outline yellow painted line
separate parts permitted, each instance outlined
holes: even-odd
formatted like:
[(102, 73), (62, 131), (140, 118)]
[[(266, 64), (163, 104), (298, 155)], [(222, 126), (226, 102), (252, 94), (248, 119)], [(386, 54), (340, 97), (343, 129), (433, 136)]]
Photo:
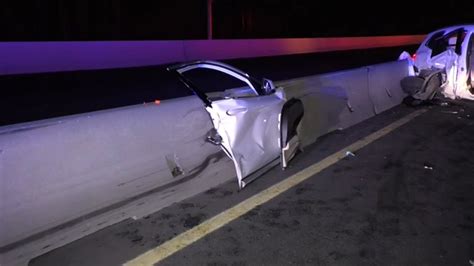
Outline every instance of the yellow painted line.
[(177, 252), (197, 241), (243, 215), (257, 206), (267, 202), (304, 181), (328, 167), (334, 164), (346, 156), (346, 151), (350, 151), (354, 152), (379, 139), (427, 111), (425, 108), (412, 113), (377, 131), (336, 152), (315, 164), (314, 164), (253, 196), (225, 211), (182, 233), (174, 238), (169, 240), (161, 245), (150, 250), (124, 264), (125, 266), (134, 265), (152, 265), (159, 262)]

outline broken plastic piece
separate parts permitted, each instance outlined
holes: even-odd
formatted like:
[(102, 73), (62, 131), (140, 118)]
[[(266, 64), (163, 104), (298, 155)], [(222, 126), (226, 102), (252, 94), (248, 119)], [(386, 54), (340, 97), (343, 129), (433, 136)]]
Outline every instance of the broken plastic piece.
[(440, 111), (443, 113), (454, 114), (458, 114), (458, 112), (456, 111)]
[(351, 156), (355, 157), (356, 156), (353, 152), (349, 151), (346, 151), (345, 156), (348, 157), (346, 156)]
[(424, 169), (431, 170), (433, 170), (433, 166), (428, 163), (425, 163), (424, 165)]
[(212, 128), (208, 133), (206, 139), (206, 141), (218, 146), (222, 144), (222, 137), (218, 134), (216, 129), (214, 128)]

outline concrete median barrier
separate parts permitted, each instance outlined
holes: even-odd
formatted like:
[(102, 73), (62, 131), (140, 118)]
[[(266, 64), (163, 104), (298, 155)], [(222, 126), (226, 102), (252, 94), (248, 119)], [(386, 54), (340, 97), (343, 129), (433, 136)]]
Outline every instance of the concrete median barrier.
[[(15, 125), (0, 128), (0, 167), (1, 185), (0, 246), (5, 246), (67, 222), (157, 187), (164, 187), (174, 183), (178, 185), (182, 179), (198, 178), (203, 169), (227, 160), (218, 147), (205, 142), (206, 134), (213, 127), (208, 115), (197, 97), (186, 97), (177, 99), (162, 101), (159, 105), (151, 104), (121, 108), (86, 114)], [(229, 171), (227, 178), (233, 178), (233, 172)], [(211, 156), (215, 156), (212, 160), (206, 160)], [(203, 191), (202, 187), (196, 191)]]
[(368, 67), (368, 88), (374, 107), (374, 112), (377, 114), (389, 109), (401, 103), (407, 95), (401, 88), (400, 82), (404, 77), (408, 76), (408, 63), (405, 61), (398, 61), (382, 64), (380, 64)]
[[(207, 134), (213, 127), (209, 116), (199, 98), (192, 96), (165, 101), (27, 123), (0, 127), (0, 253), (8, 251), (56, 229), (60, 230), (64, 224), (85, 222), (90, 216), (104, 210), (110, 210), (110, 206), (121, 207), (120, 203), (135, 199), (148, 191), (160, 193), (165, 190), (169, 198), (161, 204), (156, 203), (150, 212), (209, 189), (236, 176), (231, 162), (218, 147), (206, 141)], [(284, 87), (287, 98), (301, 98), (305, 111), (298, 133), (303, 146), (311, 144), (319, 137), (334, 130), (349, 127), (401, 103), (404, 96), (399, 81), (408, 74), (408, 61), (398, 61), (349, 70), (282, 81), (276, 84)], [(81, 234), (86, 235), (101, 229), (99, 226)], [(127, 218), (123, 216), (107, 222), (111, 224)]]
[(299, 132), (303, 146), (313, 143), (317, 138), (334, 130), (347, 128), (401, 103), (406, 95), (401, 88), (399, 80), (408, 75), (408, 61), (404, 60), (375, 65), (349, 70), (300, 78), (279, 82), (277, 86), (283, 86), (286, 90), (288, 98), (297, 98), (303, 101), (305, 112)]

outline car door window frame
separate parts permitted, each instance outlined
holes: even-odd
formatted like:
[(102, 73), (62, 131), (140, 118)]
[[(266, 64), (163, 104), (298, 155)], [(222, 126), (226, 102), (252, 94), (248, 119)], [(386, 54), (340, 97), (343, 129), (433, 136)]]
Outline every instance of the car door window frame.
[(237, 69), (225, 64), (219, 62), (209, 61), (198, 61), (190, 63), (178, 65), (167, 68), (171, 71), (175, 71), (178, 75), (180, 80), (191, 90), (203, 101), (205, 105), (210, 107), (212, 102), (207, 95), (200, 90), (191, 80), (185, 77), (184, 73), (196, 69), (201, 68), (214, 70), (228, 75), (237, 79), (247, 84), (252, 90), (255, 94), (254, 97), (264, 95), (262, 91), (261, 84), (256, 80), (249, 75)]

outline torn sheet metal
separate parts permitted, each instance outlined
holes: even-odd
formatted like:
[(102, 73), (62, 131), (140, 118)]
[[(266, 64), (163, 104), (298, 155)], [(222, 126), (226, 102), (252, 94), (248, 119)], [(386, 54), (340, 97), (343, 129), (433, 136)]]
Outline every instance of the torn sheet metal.
[(287, 101), (286, 101), (282, 108), (281, 115), (279, 116), (280, 124), (280, 134), (281, 160), (282, 168), (285, 169), (288, 167), (288, 163), (296, 154), (300, 146), (300, 139), (298, 135), (298, 129), (301, 128), (301, 121), (304, 116), (304, 106), (301, 100), (293, 98)]
[(255, 97), (244, 99), (227, 99), (213, 102), (211, 106), (207, 108), (217, 132), (222, 138), (222, 146), (230, 155), (235, 165), (239, 186), (242, 189), (245, 185), (244, 179), (251, 174), (276, 159), (280, 153), (279, 138), (280, 134), (279, 129), (279, 117), (284, 101), (280, 98), (273, 95), (267, 95), (269, 96)]

